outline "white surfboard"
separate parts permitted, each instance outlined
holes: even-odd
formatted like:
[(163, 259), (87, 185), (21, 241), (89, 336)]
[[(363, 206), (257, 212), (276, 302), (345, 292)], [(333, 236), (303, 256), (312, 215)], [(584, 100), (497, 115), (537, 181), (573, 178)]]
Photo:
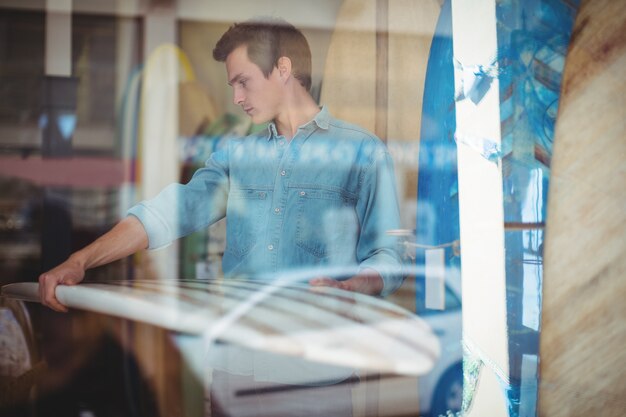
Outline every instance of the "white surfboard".
[[(257, 350), (294, 356), (313, 361), (335, 365), (408, 375), (423, 375), (432, 368), (439, 356), (440, 347), (438, 340), (424, 321), (410, 312), (379, 298), (326, 287), (312, 288), (303, 284), (265, 282), (229, 279), (217, 281), (122, 281), (80, 284), (76, 286), (58, 286), (56, 292), (57, 298), (69, 307), (147, 323), (176, 332), (198, 336), (209, 342), (221, 341)], [(5, 297), (38, 302), (38, 283), (16, 283), (3, 286), (1, 294)]]

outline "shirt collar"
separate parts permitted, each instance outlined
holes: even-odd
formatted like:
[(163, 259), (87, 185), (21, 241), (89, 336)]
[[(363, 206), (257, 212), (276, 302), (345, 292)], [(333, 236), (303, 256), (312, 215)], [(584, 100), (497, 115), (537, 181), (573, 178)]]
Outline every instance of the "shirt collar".
[[(326, 106), (323, 106), (313, 119), (300, 127), (310, 126), (313, 122), (321, 129), (327, 130), (329, 126), (330, 115)], [(273, 121), (268, 124), (268, 140), (273, 138), (277, 138), (279, 135), (277, 131), (276, 125), (274, 121)]]

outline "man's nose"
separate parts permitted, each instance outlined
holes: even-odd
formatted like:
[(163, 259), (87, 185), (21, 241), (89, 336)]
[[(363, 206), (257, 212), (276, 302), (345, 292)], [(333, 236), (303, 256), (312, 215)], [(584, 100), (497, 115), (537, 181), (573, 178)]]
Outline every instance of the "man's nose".
[(236, 88), (233, 91), (233, 103), (236, 105), (241, 105), (244, 101), (244, 96), (242, 93), (240, 89)]

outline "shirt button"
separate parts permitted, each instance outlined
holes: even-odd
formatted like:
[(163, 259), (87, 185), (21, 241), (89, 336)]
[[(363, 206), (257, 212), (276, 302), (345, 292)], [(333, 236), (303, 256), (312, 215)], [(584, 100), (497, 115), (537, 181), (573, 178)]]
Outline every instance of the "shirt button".
[(281, 209), (277, 207), (277, 208), (274, 209), (274, 212), (277, 214), (279, 214), (281, 210)]
[(271, 251), (275, 248), (274, 247), (272, 244), (269, 244), (267, 247), (268, 250)]
[(306, 192), (305, 191), (301, 191), (300, 194), (300, 196), (305, 196), (306, 194)]
[(281, 176), (285, 176), (286, 175), (286, 171), (284, 170), (283, 170), (280, 172)]
[(279, 146), (283, 146), (285, 145), (285, 141), (283, 140), (281, 140), (277, 143), (279, 143)]

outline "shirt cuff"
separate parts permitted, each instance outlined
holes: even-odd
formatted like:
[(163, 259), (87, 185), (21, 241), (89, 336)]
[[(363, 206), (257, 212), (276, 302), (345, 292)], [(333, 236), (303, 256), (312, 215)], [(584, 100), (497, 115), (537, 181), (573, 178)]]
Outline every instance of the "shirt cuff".
[(379, 253), (362, 262), (359, 266), (360, 270), (366, 269), (372, 269), (378, 272), (382, 279), (383, 283), (383, 288), (379, 296), (387, 296), (397, 290), (402, 284), (404, 280), (404, 276), (402, 272), (401, 262), (395, 257), (386, 253)]
[(173, 240), (168, 223), (156, 212), (144, 203), (142, 202), (132, 207), (127, 211), (127, 215), (131, 215), (137, 218), (142, 224), (148, 236), (148, 249), (158, 249), (169, 245)]

